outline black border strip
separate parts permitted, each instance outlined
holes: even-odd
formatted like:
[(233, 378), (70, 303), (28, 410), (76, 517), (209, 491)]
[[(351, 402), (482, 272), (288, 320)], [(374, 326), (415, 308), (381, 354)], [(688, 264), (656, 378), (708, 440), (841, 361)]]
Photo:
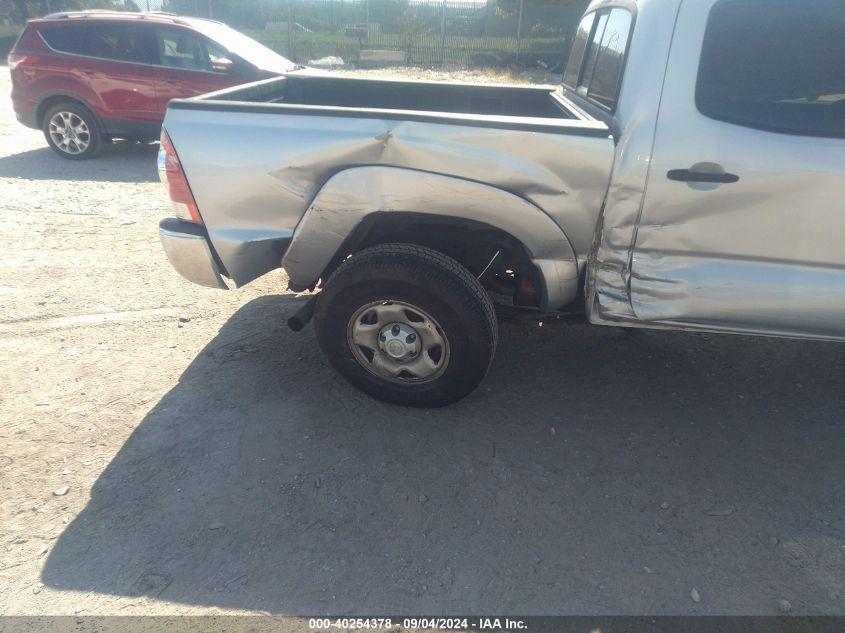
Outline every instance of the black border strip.
[(148, 633), (152, 630), (168, 633), (272, 633), (354, 631), (373, 633), (381, 631), (471, 631), (479, 633), (494, 631), (512, 631), (516, 633), (706, 633), (841, 633), (845, 628), (845, 616), (526, 616), (332, 616), (249, 616), (34, 616), (0, 617), (4, 633), (40, 633), (48, 629), (51, 633), (78, 633), (82, 631), (95, 631), (99, 633)]

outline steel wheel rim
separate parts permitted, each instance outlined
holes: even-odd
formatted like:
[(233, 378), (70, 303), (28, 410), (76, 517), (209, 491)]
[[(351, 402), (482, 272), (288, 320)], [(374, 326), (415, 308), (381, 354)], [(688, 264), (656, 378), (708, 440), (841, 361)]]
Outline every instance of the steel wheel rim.
[(86, 122), (78, 114), (63, 111), (57, 113), (50, 119), (48, 131), (54, 145), (67, 154), (74, 155), (82, 154), (91, 145), (91, 132)]
[(379, 378), (398, 384), (422, 384), (434, 381), (443, 374), (449, 365), (450, 355), (448, 339), (437, 321), (422, 309), (404, 302), (389, 300), (383, 300), (370, 303), (357, 310), (350, 320), (347, 329), (348, 345), (358, 363), (368, 371)]

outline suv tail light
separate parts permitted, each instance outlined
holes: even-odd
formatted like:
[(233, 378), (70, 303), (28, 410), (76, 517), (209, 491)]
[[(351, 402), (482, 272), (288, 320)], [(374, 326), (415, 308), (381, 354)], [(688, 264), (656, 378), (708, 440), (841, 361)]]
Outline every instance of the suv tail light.
[(177, 217), (184, 220), (202, 224), (202, 219), (186, 178), (179, 159), (167, 133), (163, 128), (161, 138), (161, 147), (158, 158), (158, 168), (161, 181), (167, 188)]
[(33, 63), (38, 61), (38, 56), (20, 53), (14, 53), (14, 52), (8, 55), (8, 65), (13, 73), (18, 66), (23, 63)]

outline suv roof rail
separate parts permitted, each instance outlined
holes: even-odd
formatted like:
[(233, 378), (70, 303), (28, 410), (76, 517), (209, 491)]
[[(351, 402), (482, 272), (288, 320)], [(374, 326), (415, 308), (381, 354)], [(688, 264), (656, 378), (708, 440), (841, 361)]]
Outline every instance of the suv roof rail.
[(126, 11), (121, 11), (102, 9), (94, 9), (92, 10), (85, 10), (57, 12), (45, 15), (43, 19), (70, 19), (75, 18), (79, 19), (88, 17), (105, 16), (122, 17), (140, 19), (144, 19), (149, 17), (170, 19), (174, 24), (183, 25), (190, 25), (190, 20), (206, 22), (217, 24), (224, 24), (223, 22), (209, 18), (195, 17), (187, 18), (174, 13), (163, 11), (150, 11), (146, 12)]
[(80, 18), (100, 16), (113, 16), (134, 17), (138, 19), (142, 19), (149, 16), (156, 17), (166, 17), (173, 18), (174, 22), (181, 23), (177, 14), (164, 11), (150, 11), (146, 12), (124, 11), (101, 9), (94, 9), (90, 10), (66, 11), (52, 13), (44, 16), (44, 19), (59, 19)]
[(93, 10), (65, 11), (52, 13), (44, 16), (44, 19), (54, 19), (67, 18), (77, 16), (83, 17), (88, 15), (109, 14), (107, 15), (115, 14), (128, 13), (126, 12), (113, 10), (99, 9), (95, 9)]

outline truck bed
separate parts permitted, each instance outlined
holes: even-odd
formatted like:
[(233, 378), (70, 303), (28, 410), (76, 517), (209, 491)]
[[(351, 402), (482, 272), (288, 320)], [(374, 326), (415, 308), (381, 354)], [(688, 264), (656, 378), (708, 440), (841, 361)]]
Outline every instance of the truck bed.
[(206, 95), (201, 99), (257, 103), (445, 113), (468, 115), (488, 115), (548, 119), (578, 120), (586, 117), (564, 100), (554, 87), (515, 86), (413, 81), (377, 80), (331, 76), (319, 74), (296, 73), (284, 77)]
[[(576, 110), (553, 87), (517, 87), (353, 79), (297, 72), (286, 76), (170, 103), (164, 126), (173, 141), (215, 249), (230, 278), (239, 286), (278, 266), (299, 222), (326, 183), (339, 173), (360, 166), (394, 168), (417, 174), (437, 174), (457, 182), (479, 183), (530, 202), (560, 225), (566, 224), (571, 247), (583, 263), (587, 254), (613, 162), (614, 144), (608, 125)], [(429, 212), (427, 189), (417, 182), (407, 186), (408, 211)]]

